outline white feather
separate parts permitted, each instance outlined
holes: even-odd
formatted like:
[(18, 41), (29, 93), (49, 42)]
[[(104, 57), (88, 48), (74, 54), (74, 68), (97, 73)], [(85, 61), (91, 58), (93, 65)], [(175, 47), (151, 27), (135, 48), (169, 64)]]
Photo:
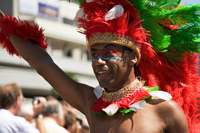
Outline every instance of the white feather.
[(79, 24), (77, 21), (77, 19), (82, 17), (84, 15), (83, 8), (80, 8), (77, 12), (73, 22), (73, 26), (74, 25), (78, 26)]
[(123, 14), (124, 14), (124, 9), (121, 5), (117, 5), (115, 6), (111, 9), (109, 10), (105, 16), (105, 20), (108, 21), (108, 20), (112, 20), (119, 17)]
[(146, 101), (144, 100), (142, 100), (138, 102), (131, 105), (130, 107), (132, 110), (137, 112), (138, 111), (144, 108), (146, 104)]
[(117, 104), (113, 104), (109, 105), (107, 108), (101, 109), (105, 112), (106, 112), (107, 115), (112, 116), (117, 112), (119, 108), (118, 108)]
[(151, 96), (161, 98), (159, 99), (167, 100), (171, 100), (172, 98), (172, 97), (169, 93), (162, 91), (153, 91), (149, 93)]
[(94, 1), (95, 0), (86, 0), (87, 3)]

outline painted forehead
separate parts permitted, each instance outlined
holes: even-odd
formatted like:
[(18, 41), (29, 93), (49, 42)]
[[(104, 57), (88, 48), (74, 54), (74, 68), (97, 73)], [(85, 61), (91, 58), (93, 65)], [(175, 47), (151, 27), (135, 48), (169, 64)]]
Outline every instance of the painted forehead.
[(114, 59), (119, 60), (123, 60), (122, 56), (123, 52), (123, 48), (121, 46), (110, 44), (106, 44), (108, 45), (101, 45), (93, 46), (95, 47), (91, 48), (91, 51), (92, 61), (95, 61), (99, 59), (106, 61), (107, 60), (112, 60)]
[(100, 46), (102, 45), (97, 45), (96, 47), (92, 47), (90, 52), (91, 52), (92, 59), (93, 58), (97, 58), (98, 56), (107, 57), (112, 57), (117, 56), (122, 57), (123, 52), (123, 48), (120, 46), (115, 45), (111, 44), (106, 44), (108, 45), (104, 45)]
[(90, 50), (91, 51), (104, 50), (110, 48), (121, 48), (123, 47), (118, 45), (112, 44), (99, 44), (92, 46)]

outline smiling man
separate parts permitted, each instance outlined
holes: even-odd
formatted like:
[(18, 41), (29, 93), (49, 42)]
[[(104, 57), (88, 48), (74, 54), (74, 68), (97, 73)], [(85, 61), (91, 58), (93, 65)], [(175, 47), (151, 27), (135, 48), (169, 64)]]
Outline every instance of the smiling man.
[[(199, 17), (196, 13), (200, 6), (179, 6), (180, 0), (166, 0), (154, 2), (150, 1), (114, 0), (88, 0), (81, 2), (81, 10), (78, 11), (76, 19), (80, 32), (86, 35), (88, 48), (92, 57), (92, 66), (96, 77), (99, 83), (98, 87), (94, 88), (87, 85), (76, 82), (69, 77), (56, 65), (48, 54), (43, 48), (47, 48), (42, 30), (36, 25), (32, 25), (22, 21), (19, 22), (16, 18), (3, 16), (0, 20), (0, 24), (2, 27), (0, 36), (3, 47), (7, 49), (9, 53), (19, 55), (25, 59), (47, 82), (52, 85), (65, 101), (83, 113), (87, 117), (91, 133), (186, 133), (190, 132), (194, 133), (198, 132), (198, 121), (196, 113), (197, 109), (197, 102), (199, 79), (196, 64), (198, 57), (195, 53), (199, 53), (199, 28), (194, 24), (199, 24)], [(24, 26), (30, 30), (24, 30)], [(190, 13), (184, 13), (185, 10)], [(170, 93), (173, 95), (173, 101)]]
[[(130, 84), (131, 80), (127, 80), (126, 78), (129, 77), (130, 73), (130, 71), (128, 71), (128, 65), (125, 65), (123, 60), (124, 48), (121, 46), (110, 44), (98, 44), (96, 45), (95, 45), (91, 48), (92, 64), (93, 69), (100, 86), (104, 88), (107, 88), (107, 91), (111, 92), (119, 90), (119, 88), (121, 88), (125, 85), (126, 85)], [(135, 56), (133, 63), (134, 64), (136, 64), (137, 59)], [(134, 73), (131, 78), (135, 79), (134, 78)], [(127, 82), (129, 83), (124, 83)]]

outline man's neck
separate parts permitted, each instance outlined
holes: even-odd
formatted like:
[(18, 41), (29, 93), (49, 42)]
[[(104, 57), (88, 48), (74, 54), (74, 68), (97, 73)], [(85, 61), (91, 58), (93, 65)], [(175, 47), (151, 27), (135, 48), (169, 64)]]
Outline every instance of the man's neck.
[(134, 78), (136, 77), (132, 78), (128, 80), (127, 79), (125, 83), (124, 81), (124, 83), (114, 87), (108, 88), (104, 88), (106, 92), (109, 92), (107, 93), (111, 92), (115, 92), (127, 86), (133, 82), (133, 80), (134, 82), (136, 78)]
[(5, 110), (7, 110), (13, 114), (13, 115), (17, 116), (18, 114), (17, 110), (15, 108), (11, 107), (7, 109)]
[(129, 84), (117, 91), (113, 92), (108, 92), (105, 90), (102, 95), (102, 97), (103, 101), (110, 102), (119, 101), (121, 99), (125, 99), (123, 98), (127, 97), (137, 91), (143, 86), (142, 82), (137, 79), (135, 80)]

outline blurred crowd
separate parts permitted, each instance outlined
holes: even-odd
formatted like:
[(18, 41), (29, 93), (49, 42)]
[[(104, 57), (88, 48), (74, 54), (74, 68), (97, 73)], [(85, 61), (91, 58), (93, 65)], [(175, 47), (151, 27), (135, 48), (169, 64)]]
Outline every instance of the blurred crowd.
[[(12, 128), (16, 126), (18, 128), (16, 123), (12, 123), (14, 122), (8, 117), (3, 118), (2, 116), (7, 112), (11, 113), (13, 116), (13, 118), (21, 118), (18, 121), (20, 122), (22, 118), (26, 120), (26, 124), (30, 123), (30, 127), (29, 126), (25, 127), (32, 128), (38, 129), (40, 133), (42, 133), (38, 128), (38, 123), (36, 123), (36, 118), (35, 114), (37, 114), (37, 118), (41, 118), (42, 122), (41, 126), (43, 123), (46, 130), (45, 133), (57, 133), (55, 132), (62, 133), (90, 133), (89, 126), (86, 117), (80, 112), (68, 104), (67, 102), (63, 101), (58, 101), (55, 97), (51, 96), (43, 97), (36, 97), (32, 99), (29, 98), (25, 99), (22, 94), (16, 94), (12, 92), (17, 89), (12, 86), (18, 87), (18, 88), (21, 92), (19, 93), (22, 93), (21, 88), (14, 83), (0, 87), (0, 92), (0, 121), (8, 121), (8, 124), (2, 123), (4, 122), (0, 122), (0, 127), (2, 130), (0, 129), (0, 133), (8, 132), (15, 133), (14, 129), (6, 129), (8, 125)], [(45, 99), (45, 103), (41, 105), (43, 109), (40, 113), (38, 108), (34, 110), (35, 106), (33, 103), (35, 102), (39, 105), (41, 101), (37, 99), (42, 99), (40, 98)], [(12, 106), (7, 107), (3, 107), (5, 106), (7, 101)], [(21, 97), (22, 104), (19, 104), (18, 97)], [(13, 103), (11, 104), (8, 99), (13, 99)], [(12, 110), (10, 109), (15, 110), (15, 114)], [(14, 98), (14, 95), (16, 95), (16, 98)], [(17, 129), (18, 131), (21, 129)]]

